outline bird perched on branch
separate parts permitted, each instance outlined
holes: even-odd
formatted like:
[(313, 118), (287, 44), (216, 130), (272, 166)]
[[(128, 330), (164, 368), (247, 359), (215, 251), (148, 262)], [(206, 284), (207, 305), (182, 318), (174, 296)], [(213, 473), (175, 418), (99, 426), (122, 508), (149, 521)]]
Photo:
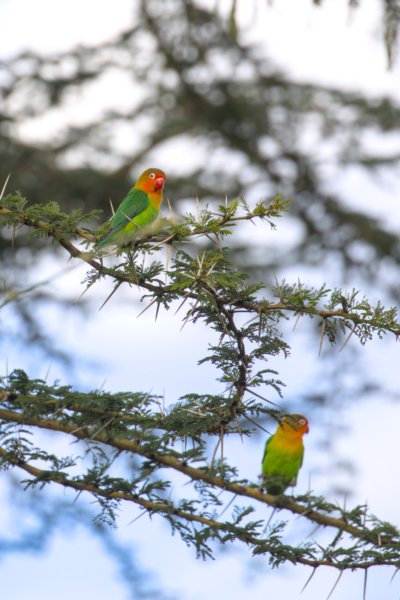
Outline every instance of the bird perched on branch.
[(287, 487), (296, 483), (298, 473), (302, 465), (304, 453), (303, 435), (309, 432), (309, 427), (307, 419), (303, 416), (299, 414), (290, 414), (283, 417), (277, 428), (276, 432), (266, 442), (264, 454), (262, 462), (262, 473), (267, 492), (273, 495), (278, 495), (283, 494)]
[(134, 237), (134, 233), (140, 229), (148, 226), (154, 222), (158, 215), (160, 206), (163, 200), (163, 190), (166, 177), (165, 173), (161, 169), (155, 168), (149, 168), (142, 173), (127, 195), (122, 201), (110, 222), (110, 230), (100, 239), (95, 248), (100, 249), (107, 245), (111, 244), (122, 245), (130, 241)]

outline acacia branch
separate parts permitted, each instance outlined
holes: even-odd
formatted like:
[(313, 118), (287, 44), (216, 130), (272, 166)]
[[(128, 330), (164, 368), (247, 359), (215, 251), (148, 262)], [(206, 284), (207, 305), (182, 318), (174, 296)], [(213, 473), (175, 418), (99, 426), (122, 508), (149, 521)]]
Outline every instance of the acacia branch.
[[(253, 312), (259, 315), (275, 312), (284, 311), (299, 314), (303, 313), (312, 316), (318, 316), (324, 319), (331, 318), (348, 320), (357, 325), (364, 325), (376, 328), (376, 321), (372, 318), (366, 318), (362, 317), (357, 314), (343, 310), (324, 310), (309, 306), (303, 306), (300, 311), (299, 307), (284, 302), (268, 303), (262, 302), (258, 303), (254, 303), (242, 301), (233, 301), (226, 299), (222, 296), (218, 296), (220, 306), (224, 304), (238, 309), (242, 309), (249, 312)], [(113, 269), (107, 268), (94, 258), (92, 254), (87, 252), (82, 252), (66, 239), (61, 238), (57, 240), (69, 253), (71, 257), (80, 259), (89, 264), (94, 268), (102, 275), (107, 275), (121, 282), (130, 283), (135, 283), (136, 285), (154, 293), (160, 298), (164, 294), (168, 294), (172, 291), (170, 285), (160, 286), (154, 286), (144, 279), (138, 278), (133, 281), (132, 277)], [(384, 329), (394, 334), (396, 338), (400, 336), (400, 326), (398, 327), (387, 327)], [(197, 300), (197, 292), (188, 290), (185, 294), (190, 299)]]
[[(167, 516), (173, 516), (190, 522), (197, 523), (218, 531), (230, 533), (234, 531), (235, 537), (247, 545), (252, 544), (255, 548), (260, 547), (263, 553), (269, 553), (273, 555), (277, 554), (277, 547), (266, 538), (257, 537), (244, 531), (228, 522), (223, 522), (208, 518), (198, 514), (182, 510), (170, 502), (153, 501), (142, 498), (138, 495), (119, 491), (110, 491), (100, 488), (92, 483), (74, 480), (67, 477), (61, 472), (53, 472), (37, 468), (25, 461), (11, 457), (7, 451), (0, 447), (0, 456), (8, 462), (20, 468), (38, 480), (45, 482), (50, 482), (81, 492), (85, 491), (91, 494), (110, 500), (123, 500), (138, 505), (150, 513), (157, 513)], [(291, 561), (315, 568), (326, 566), (332, 567), (342, 571), (347, 570), (364, 569), (382, 565), (398, 567), (400, 562), (396, 559), (343, 562), (332, 558), (318, 559), (312, 559), (297, 553), (291, 557)]]
[[(81, 260), (92, 267), (101, 275), (110, 277), (121, 283), (134, 284), (154, 294), (158, 300), (172, 292), (170, 285), (154, 285), (144, 278), (137, 277), (138, 274), (122, 272), (116, 269), (106, 267), (98, 260), (93, 252), (79, 250), (76, 246), (57, 231), (57, 226), (43, 220), (33, 218), (26, 215), (21, 211), (17, 212), (0, 206), (0, 215), (11, 217), (20, 223), (30, 227), (44, 231), (65, 249), (71, 257)], [(232, 300), (219, 293), (218, 298), (218, 305), (237, 310), (242, 310), (259, 315), (267, 314), (271, 312), (291, 312), (295, 314), (306, 314), (310, 316), (318, 316), (323, 319), (332, 318), (351, 322), (356, 325), (367, 326), (373, 328), (377, 328), (376, 322), (373, 317), (363, 317), (354, 312), (343, 310), (323, 310), (310, 305), (299, 306), (283, 301), (272, 303), (262, 301), (257, 303), (240, 300)], [(215, 228), (238, 221), (251, 220), (256, 216), (251, 213), (240, 216), (221, 216), (221, 220), (215, 224)], [(173, 234), (167, 238), (169, 244), (175, 239), (180, 239), (199, 235), (210, 232), (205, 227), (185, 233), (185, 235)], [(158, 245), (166, 242), (166, 238), (151, 238), (136, 241), (134, 245), (136, 249), (151, 243)], [(91, 242), (95, 242), (97, 237), (77, 227), (74, 232), (74, 237), (79, 237)], [(386, 326), (382, 329), (392, 333), (398, 338), (400, 334), (400, 325), (394, 327)], [(197, 292), (189, 289), (184, 294), (189, 299), (197, 300)]]
[[(38, 480), (45, 482), (51, 482), (81, 492), (85, 491), (91, 494), (110, 500), (123, 500), (138, 505), (150, 513), (157, 513), (168, 516), (173, 516), (190, 522), (197, 523), (218, 531), (230, 533), (234, 530), (235, 537), (247, 545), (251, 544), (262, 549), (262, 553), (269, 553), (273, 555), (277, 554), (277, 547), (266, 538), (261, 538), (245, 532), (228, 522), (223, 522), (208, 518), (201, 515), (186, 511), (174, 506), (172, 502), (156, 502), (142, 498), (136, 494), (118, 491), (107, 491), (91, 483), (70, 479), (60, 472), (53, 472), (37, 468), (25, 461), (11, 457), (7, 451), (0, 447), (0, 456), (8, 462), (20, 468)], [(385, 565), (398, 567), (398, 560), (392, 559), (381, 561), (356, 561), (348, 564), (332, 559), (311, 559), (297, 553), (291, 559), (293, 563), (297, 563), (316, 568), (323, 566), (333, 567), (340, 570), (368, 569), (373, 566)]]
[[(186, 461), (180, 459), (170, 454), (163, 454), (144, 449), (139, 442), (123, 438), (111, 438), (107, 435), (102, 433), (94, 433), (83, 427), (79, 428), (73, 423), (62, 423), (54, 419), (41, 419), (5, 409), (0, 409), (0, 419), (9, 422), (16, 423), (69, 434), (80, 440), (96, 441), (119, 450), (133, 453), (181, 473), (193, 480), (201, 481), (211, 486), (240, 496), (249, 498), (270, 506), (287, 510), (321, 526), (331, 527), (346, 532), (353, 537), (376, 546), (385, 546), (396, 549), (400, 549), (399, 536), (376, 536), (367, 528), (362, 528), (352, 525), (344, 518), (336, 518), (308, 507), (286, 496), (274, 496), (263, 492), (260, 488), (233, 483), (220, 477), (210, 474), (204, 469), (200, 469), (189, 466)], [(13, 464), (19, 464), (18, 460), (14, 458)]]

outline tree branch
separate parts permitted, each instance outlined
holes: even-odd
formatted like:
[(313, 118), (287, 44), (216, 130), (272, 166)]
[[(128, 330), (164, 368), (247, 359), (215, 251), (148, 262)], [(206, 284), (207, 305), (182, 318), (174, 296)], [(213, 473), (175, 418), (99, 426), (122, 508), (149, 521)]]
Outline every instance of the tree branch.
[[(59, 432), (71, 435), (80, 440), (95, 441), (110, 447), (135, 454), (186, 475), (191, 481), (201, 481), (219, 489), (260, 502), (269, 506), (287, 510), (319, 525), (330, 527), (346, 532), (353, 537), (379, 547), (385, 546), (399, 550), (400, 546), (399, 534), (391, 537), (387, 535), (381, 536), (376, 535), (367, 528), (354, 527), (344, 518), (336, 518), (315, 510), (286, 496), (275, 496), (265, 493), (258, 487), (247, 486), (235, 483), (210, 474), (204, 468), (200, 469), (189, 466), (186, 462), (169, 454), (163, 454), (143, 449), (140, 442), (122, 438), (109, 438), (107, 434), (101, 433), (94, 433), (83, 427), (78, 429), (75, 423), (62, 423), (54, 419), (41, 419), (5, 409), (0, 409), (0, 419), (4, 421), (26, 425)], [(18, 459), (10, 459), (10, 463), (20, 466)], [(339, 510), (334, 505), (329, 505), (331, 510)], [(4, 458), (8, 454), (4, 449), (3, 451)]]

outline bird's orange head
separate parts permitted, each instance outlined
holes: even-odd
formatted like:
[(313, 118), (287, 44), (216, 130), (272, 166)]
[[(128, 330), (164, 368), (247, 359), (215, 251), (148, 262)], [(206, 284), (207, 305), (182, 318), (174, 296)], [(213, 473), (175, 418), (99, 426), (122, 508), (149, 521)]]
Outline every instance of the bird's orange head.
[(288, 433), (295, 434), (300, 437), (309, 432), (309, 427), (308, 420), (303, 415), (297, 414), (289, 414), (284, 416), (280, 424), (284, 431)]
[(156, 193), (162, 193), (162, 192), (166, 178), (166, 174), (160, 169), (156, 168), (149, 168), (142, 173), (138, 179), (134, 187), (144, 191), (151, 194)]

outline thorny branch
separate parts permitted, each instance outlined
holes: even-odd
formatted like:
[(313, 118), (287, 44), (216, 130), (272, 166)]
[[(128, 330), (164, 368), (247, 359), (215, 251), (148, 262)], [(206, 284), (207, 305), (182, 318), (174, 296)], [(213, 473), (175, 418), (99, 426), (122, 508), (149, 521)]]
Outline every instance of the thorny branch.
[[(344, 518), (337, 518), (316, 510), (285, 496), (277, 497), (264, 493), (260, 488), (230, 482), (209, 473), (204, 469), (194, 468), (173, 455), (156, 453), (142, 448), (140, 442), (121, 438), (111, 438), (105, 433), (92, 433), (83, 427), (78, 431), (75, 424), (62, 423), (54, 419), (40, 419), (16, 412), (0, 409), (0, 420), (69, 434), (80, 440), (89, 440), (106, 445), (121, 451), (135, 454), (182, 473), (192, 481), (201, 481), (213, 487), (274, 507), (287, 510), (320, 525), (334, 528), (341, 532), (345, 532), (365, 543), (400, 551), (400, 536), (378, 535), (365, 528), (353, 526)], [(4, 448), (0, 448), (0, 455), (5, 461), (21, 468), (41, 482), (50, 481), (80, 491), (86, 491), (110, 499), (124, 500), (140, 505), (151, 513), (155, 512), (171, 514), (188, 521), (194, 521), (222, 531), (229, 528), (229, 524), (206, 518), (200, 514), (188, 512), (175, 507), (172, 502), (153, 502), (144, 499), (135, 494), (118, 491), (111, 491), (86, 482), (68, 478), (65, 473), (40, 469), (13, 455)], [(313, 560), (302, 556), (295, 559), (300, 563), (315, 567), (323, 565), (335, 567), (341, 569), (367, 568), (373, 565), (382, 564), (399, 566), (400, 559), (390, 555), (387, 560), (379, 559), (347, 564), (333, 558), (329, 558)], [(269, 547), (267, 538), (242, 533), (237, 529), (236, 536), (246, 543), (262, 548), (264, 552), (275, 551), (274, 546)]]
[[(234, 468), (225, 465), (223, 457), (215, 469), (215, 456), (208, 467), (202, 452), (205, 435), (217, 435), (222, 449), (224, 434), (243, 433), (238, 420), (243, 417), (253, 424), (258, 425), (252, 416), (269, 414), (276, 417), (276, 411), (255, 406), (245, 395), (262, 398), (254, 389), (260, 385), (272, 385), (279, 393), (281, 382), (265, 377), (269, 370), (254, 371), (255, 363), (271, 355), (287, 352), (287, 346), (276, 329), (276, 324), (285, 313), (320, 318), (323, 325), (321, 336), (336, 342), (337, 332), (350, 331), (363, 342), (376, 333), (380, 335), (390, 332), (397, 337), (400, 333), (396, 309), (385, 310), (379, 305), (374, 309), (365, 301), (359, 301), (356, 292), (345, 297), (338, 291), (332, 292), (330, 302), (320, 306), (330, 290), (315, 290), (278, 284), (275, 292), (276, 302), (260, 298), (261, 285), (246, 285), (244, 277), (231, 266), (223, 248), (213, 253), (204, 252), (193, 258), (179, 249), (167, 279), (162, 280), (156, 267), (150, 274), (129, 260), (115, 267), (106, 266), (95, 250), (82, 251), (70, 240), (79, 238), (88, 244), (96, 241), (97, 236), (77, 225), (60, 227), (62, 213), (53, 221), (44, 214), (39, 218), (20, 208), (10, 208), (0, 204), (0, 215), (12, 226), (22, 224), (50, 237), (66, 250), (70, 257), (83, 261), (93, 269), (89, 286), (102, 276), (114, 279), (117, 288), (124, 283), (140, 287), (157, 307), (180, 300), (180, 308), (188, 301), (192, 303), (183, 321), (202, 319), (220, 335), (219, 344), (205, 360), (213, 360), (223, 374), (221, 380), (228, 384), (225, 394), (211, 401), (206, 419), (205, 397), (191, 397), (174, 424), (166, 423), (162, 416), (151, 415), (150, 424), (139, 420), (134, 410), (127, 412), (70, 402), (60, 406), (46, 395), (3, 392), (0, 401), (7, 403), (17, 399), (19, 411), (0, 408), (0, 422), (55, 431), (72, 436), (79, 440), (138, 457), (147, 463), (151, 473), (161, 467), (182, 474), (196, 485), (203, 486), (205, 497), (216, 489), (261, 504), (288, 511), (320, 526), (333, 528), (340, 534), (345, 533), (356, 542), (352, 549), (338, 548), (335, 541), (323, 550), (316, 544), (292, 546), (282, 543), (276, 532), (265, 533), (261, 528), (262, 520), (242, 525), (241, 520), (254, 509), (249, 507), (235, 520), (223, 522), (197, 505), (176, 505), (170, 500), (132, 492), (128, 480), (120, 484), (110, 478), (98, 484), (84, 476), (71, 478), (61, 469), (44, 470), (31, 463), (36, 457), (3, 444), (0, 453), (4, 465), (20, 467), (32, 476), (31, 484), (39, 484), (49, 481), (111, 501), (124, 500), (139, 505), (150, 513), (160, 513), (205, 556), (212, 555), (206, 543), (208, 537), (224, 543), (228, 540), (237, 539), (252, 547), (254, 554), (268, 554), (275, 564), (287, 561), (316, 567), (327, 564), (340, 570), (364, 568), (380, 564), (400, 567), (400, 539), (398, 531), (371, 518), (372, 526), (367, 528), (357, 509), (351, 513), (310, 494), (295, 499), (269, 495), (252, 483), (233, 480)], [(268, 207), (260, 203), (253, 212), (244, 203), (245, 215), (237, 215), (238, 201), (220, 208), (218, 213), (205, 212), (198, 221), (192, 218), (171, 228), (165, 236), (156, 236), (135, 240), (127, 252), (156, 252), (164, 244), (179, 244), (188, 238), (216, 236), (219, 240), (230, 233), (229, 228), (241, 221), (259, 218), (274, 226), (270, 219), (279, 216), (285, 208), (285, 202), (275, 199)], [(174, 450), (175, 440), (189, 438), (195, 442), (196, 449), (192, 455), (180, 454)], [(204, 528), (199, 538), (187, 534), (184, 523), (196, 523)], [(197, 423), (188, 425), (181, 414), (194, 415), (198, 405), (202, 410)], [(202, 460), (202, 468), (192, 466), (195, 460)], [(160, 490), (170, 484), (163, 479)], [(120, 423), (120, 429), (112, 430), (114, 423)], [(157, 433), (165, 431), (163, 442)], [(82, 422), (77, 415), (85, 415)]]
[[(138, 277), (131, 272), (127, 272), (105, 266), (96, 256), (94, 252), (82, 251), (69, 240), (58, 233), (57, 227), (48, 222), (27, 217), (23, 212), (16, 212), (0, 206), (0, 216), (11, 217), (20, 223), (45, 232), (64, 248), (72, 258), (80, 259), (97, 271), (99, 275), (109, 277), (120, 283), (134, 284), (155, 294), (158, 302), (162, 300), (163, 295), (169, 295), (172, 290), (170, 285), (154, 285), (144, 278)], [(219, 307), (227, 306), (232, 309), (238, 309), (261, 316), (268, 313), (281, 311), (293, 313), (299, 315), (317, 316), (322, 318), (325, 323), (327, 319), (340, 319), (352, 322), (356, 325), (377, 326), (374, 317), (363, 317), (351, 310), (326, 310), (310, 305), (299, 306), (283, 300), (279, 302), (248, 302), (240, 300), (232, 301), (219, 292), (218, 297)], [(256, 219), (257, 214), (250, 213), (247, 215), (231, 216), (220, 216), (213, 225), (214, 233), (222, 227), (239, 221)], [(133, 247), (140, 248), (149, 244), (162, 245), (168, 237), (168, 244), (183, 238), (178, 232), (164, 237), (152, 237), (134, 242)], [(76, 228), (70, 237), (79, 237), (89, 242), (96, 242), (96, 236), (80, 228)], [(200, 236), (210, 232), (209, 228), (198, 227), (191, 231), (185, 230), (184, 238)], [(386, 331), (393, 333), (396, 337), (400, 335), (400, 325), (384, 327)], [(185, 297), (197, 301), (197, 293), (188, 289), (185, 293)], [(279, 215), (279, 208), (274, 209), (274, 200), (266, 210), (270, 209), (273, 217)], [(261, 220), (265, 218), (261, 212), (259, 216)]]

